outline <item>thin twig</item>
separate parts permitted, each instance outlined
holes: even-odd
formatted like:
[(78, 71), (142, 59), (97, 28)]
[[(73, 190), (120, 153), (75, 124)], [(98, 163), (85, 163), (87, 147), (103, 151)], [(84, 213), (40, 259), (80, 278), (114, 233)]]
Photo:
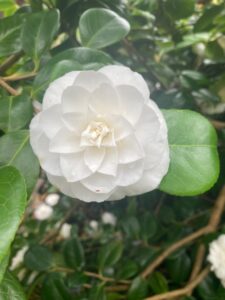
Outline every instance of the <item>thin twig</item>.
[(214, 120), (210, 120), (210, 121), (215, 128), (219, 130), (224, 129), (225, 129), (225, 122)]
[(142, 273), (141, 275), (144, 279), (145, 278), (155, 270), (167, 257), (180, 248), (188, 244), (198, 238), (204, 235), (215, 231), (219, 223), (224, 209), (225, 203), (225, 187), (224, 185), (216, 201), (209, 221), (208, 225), (202, 228), (188, 236), (180, 240), (173, 244), (165, 250), (148, 266), (146, 268)]
[(12, 95), (14, 96), (18, 96), (20, 93), (9, 85), (1, 78), (0, 79), (0, 86), (1, 86), (6, 90)]
[(169, 300), (169, 299), (177, 297), (186, 295), (188, 294), (190, 290), (192, 290), (201, 283), (203, 279), (207, 276), (210, 271), (210, 267), (207, 266), (196, 278), (195, 280), (194, 280), (186, 286), (184, 288), (161, 294), (154, 296), (146, 298), (145, 300)]
[(19, 52), (11, 56), (4, 61), (0, 67), (0, 73), (3, 73), (8, 69), (16, 62), (22, 57), (24, 52), (22, 51)]
[(2, 78), (6, 81), (17, 81), (21, 80), (30, 79), (34, 78), (37, 74), (36, 72), (32, 72), (30, 73), (18, 75), (14, 74), (10, 76), (4, 77)]

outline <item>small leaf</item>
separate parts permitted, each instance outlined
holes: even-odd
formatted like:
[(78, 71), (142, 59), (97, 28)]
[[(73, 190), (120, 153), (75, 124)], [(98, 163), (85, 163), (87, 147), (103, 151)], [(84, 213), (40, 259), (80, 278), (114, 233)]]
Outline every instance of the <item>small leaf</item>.
[(46, 247), (38, 245), (36, 245), (31, 247), (30, 247), (28, 251), (25, 254), (24, 258), (24, 262), (27, 268), (31, 270), (39, 271), (43, 271), (48, 269), (51, 265), (52, 259), (52, 255), (51, 253)]
[(0, 129), (1, 129), (6, 132), (14, 131), (22, 128), (26, 126), (31, 119), (32, 117), (33, 110), (32, 106), (32, 102), (28, 95), (26, 93), (22, 93), (24, 94), (14, 97), (5, 97), (2, 99), (0, 99)]
[(158, 272), (154, 272), (150, 277), (148, 282), (152, 290), (155, 294), (159, 294), (167, 292), (169, 290), (168, 287), (168, 283), (165, 277), (164, 277), (162, 273)]
[(1, 19), (0, 26), (0, 57), (5, 56), (16, 53), (22, 49), (20, 34), (21, 29), (23, 20), (23, 15), (19, 14), (15, 15)]
[(130, 26), (128, 22), (123, 18), (122, 18), (114, 12), (110, 10), (101, 8), (91, 8), (83, 13), (80, 19), (79, 24), (79, 30), (81, 41), (83, 46), (89, 47), (95, 49), (99, 49), (108, 46), (117, 42), (124, 38), (129, 32)]
[(98, 285), (100, 286), (94, 286), (91, 290), (89, 295), (89, 299), (96, 300), (106, 300), (109, 298), (106, 298), (106, 294), (104, 288), (104, 286), (102, 285)]
[(167, 0), (165, 3), (166, 12), (175, 20), (186, 18), (192, 15), (195, 9), (195, 0)]
[(26, 205), (26, 188), (24, 179), (21, 175), (18, 170), (13, 167), (6, 167), (0, 168), (0, 221), (0, 237), (1, 235), (0, 244), (0, 263), (4, 259), (7, 253), (16, 233), (18, 227), (21, 221)]
[(54, 37), (57, 32), (59, 28), (59, 12), (56, 10), (51, 10), (49, 11), (41, 12), (30, 14), (27, 18), (23, 26), (21, 36), (22, 43), (24, 51), (31, 57), (32, 57), (36, 64), (38, 63), (41, 56), (50, 46)]
[(217, 136), (215, 130), (206, 118), (195, 112), (184, 110), (165, 110), (164, 112), (168, 128), (168, 133), (170, 149), (170, 165), (168, 173), (163, 179), (160, 186), (161, 190), (167, 193), (180, 196), (191, 196), (203, 193), (211, 188), (215, 183), (219, 174), (219, 161), (217, 147)]
[(122, 263), (121, 264), (119, 267), (117, 277), (120, 279), (128, 279), (134, 276), (138, 271), (138, 266), (134, 261), (130, 260)]
[(23, 290), (16, 278), (11, 274), (8, 271), (5, 276), (0, 286), (0, 299), (3, 300), (26, 300), (26, 298)]
[(75, 269), (80, 269), (84, 266), (85, 260), (83, 247), (79, 240), (76, 238), (74, 238), (66, 242), (64, 250), (64, 258), (67, 265)]
[(99, 256), (99, 267), (100, 271), (103, 271), (104, 268), (113, 266), (114, 265), (118, 262), (122, 255), (123, 249), (123, 243), (120, 241), (114, 241), (107, 244), (100, 249)]
[(142, 300), (146, 297), (147, 293), (147, 284), (145, 280), (140, 277), (138, 277), (133, 280), (129, 290), (128, 293), (128, 300)]
[(172, 278), (173, 281), (178, 284), (181, 284), (187, 280), (190, 274), (191, 268), (191, 260), (188, 255), (184, 252), (182, 252), (181, 255), (174, 257), (170, 258), (166, 261), (166, 265), (171, 278)]
[(39, 163), (36, 157), (33, 152), (29, 143), (29, 132), (26, 130), (19, 131), (13, 132), (6, 134), (0, 138), (0, 165), (10, 165), (16, 167), (21, 173), (24, 177), (26, 182), (27, 187), (28, 195), (30, 194), (35, 184), (38, 177), (39, 171)]
[(103, 52), (90, 49), (86, 48), (73, 48), (64, 51), (55, 56), (51, 59), (48, 62), (41, 70), (36, 77), (34, 82), (33, 93), (35, 97), (39, 96), (41, 98), (42, 93), (48, 86), (52, 81), (67, 73), (71, 71), (90, 70), (96, 70), (108, 64), (112, 63), (112, 59), (108, 55)]
[(48, 300), (52, 299), (57, 300), (71, 300), (71, 297), (69, 292), (64, 282), (64, 278), (59, 274), (55, 273), (50, 273), (44, 280), (41, 292), (41, 299), (44, 300)]

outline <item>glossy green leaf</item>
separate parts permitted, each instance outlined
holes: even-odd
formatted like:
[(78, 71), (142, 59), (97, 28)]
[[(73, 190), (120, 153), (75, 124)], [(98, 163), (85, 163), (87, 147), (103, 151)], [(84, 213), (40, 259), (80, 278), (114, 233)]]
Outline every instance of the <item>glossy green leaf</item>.
[(50, 59), (47, 64), (43, 67), (36, 77), (34, 82), (33, 93), (35, 97), (39, 97), (42, 93), (48, 86), (52, 81), (65, 74), (71, 71), (90, 70), (96, 70), (108, 64), (112, 63), (112, 59), (108, 55), (103, 52), (86, 48), (74, 48), (64, 51)]
[(121, 257), (123, 250), (123, 245), (121, 241), (114, 241), (107, 244), (100, 249), (99, 256), (99, 268), (101, 271), (106, 267), (110, 267), (114, 265), (118, 262)]
[(38, 271), (43, 271), (48, 269), (51, 265), (52, 259), (52, 255), (51, 253), (46, 247), (38, 245), (33, 245), (35, 246), (30, 247), (26, 253), (25, 252), (24, 261), (25, 265), (28, 269)]
[(39, 163), (31, 148), (29, 141), (29, 130), (20, 130), (22, 131), (17, 131), (6, 134), (0, 138), (0, 165), (10, 165), (16, 167), (21, 173), (24, 176), (26, 183), (28, 194), (30, 194), (35, 184), (38, 177), (39, 171)]
[(84, 12), (81, 17), (79, 23), (79, 31), (82, 44), (84, 46), (96, 49), (99, 49), (108, 46), (117, 42), (124, 38), (129, 32), (130, 26), (128, 22), (123, 18), (122, 18), (114, 12), (110, 10), (106, 9), (98, 8), (93, 8)]
[(168, 134), (170, 149), (170, 165), (168, 173), (163, 179), (160, 186), (161, 190), (167, 193), (180, 196), (191, 196), (203, 193), (211, 188), (215, 183), (219, 174), (219, 161), (217, 147), (217, 136), (215, 130), (207, 119), (195, 112), (184, 110), (166, 110), (163, 111), (168, 128)]
[(64, 253), (63, 251), (65, 261), (68, 266), (73, 268), (76, 269), (81, 269), (84, 265), (85, 262), (84, 251), (83, 247), (79, 240), (76, 238), (74, 238), (66, 242), (64, 249)]
[(90, 292), (89, 295), (89, 299), (96, 300), (107, 300), (108, 298), (107, 299), (106, 295), (103, 284), (98, 286), (93, 286), (93, 287)]
[(28, 95), (26, 93), (22, 93), (24, 94), (14, 97), (5, 97), (1, 99), (0, 100), (0, 129), (1, 129), (6, 132), (14, 131), (22, 128), (26, 126), (31, 119), (32, 117), (33, 111), (32, 102)]
[(145, 280), (140, 277), (138, 277), (133, 280), (128, 292), (128, 300), (143, 300), (147, 295), (147, 284)]
[(0, 284), (4, 276), (6, 269), (8, 265), (9, 259), (9, 252), (0, 262)]
[(181, 284), (187, 280), (188, 280), (190, 273), (192, 264), (191, 261), (190, 257), (184, 252), (183, 251), (180, 255), (173, 257), (167, 259), (166, 263), (167, 269), (174, 283)]
[(16, 233), (18, 227), (21, 221), (26, 205), (26, 198), (27, 198), (25, 182), (18, 170), (10, 166), (0, 168), (0, 221), (0, 237), (1, 235), (0, 244), (0, 262), (4, 259), (7, 253)]
[(36, 64), (38, 63), (42, 54), (47, 50), (48, 50), (51, 45), (53, 39), (59, 28), (59, 12), (56, 10), (52, 10), (48, 11), (30, 14), (27, 18), (23, 26), (21, 36), (22, 43), (23, 49), (30, 57), (32, 57)]
[(14, 0), (1, 0), (1, 12), (3, 12), (4, 17), (10, 16), (11, 15), (16, 11), (18, 7)]
[(148, 282), (152, 290), (155, 294), (159, 294), (167, 292), (169, 290), (168, 285), (167, 279), (166, 279), (162, 273), (158, 272), (154, 272), (149, 278)]
[(192, 15), (195, 9), (195, 5), (196, 1), (194, 0), (181, 0), (183, 1), (177, 0), (166, 0), (165, 4), (166, 12), (175, 20), (177, 20), (189, 17), (191, 15)]
[(26, 298), (23, 290), (16, 278), (10, 273), (8, 271), (4, 277), (4, 278), (0, 286), (0, 300), (26, 300)]
[(128, 279), (132, 277), (138, 273), (138, 264), (131, 260), (127, 261), (125, 261), (119, 266), (118, 271), (117, 277), (121, 279)]
[(13, 54), (21, 50), (22, 48), (20, 36), (21, 29), (23, 20), (23, 16), (21, 15), (15, 15), (2, 19), (1, 18), (0, 27), (0, 57), (8, 55)]
[(65, 284), (63, 276), (59, 275), (61, 274), (54, 273), (50, 274), (45, 278), (41, 292), (41, 299), (44, 300), (48, 300), (52, 299), (57, 300), (71, 300), (71, 297), (69, 292)]

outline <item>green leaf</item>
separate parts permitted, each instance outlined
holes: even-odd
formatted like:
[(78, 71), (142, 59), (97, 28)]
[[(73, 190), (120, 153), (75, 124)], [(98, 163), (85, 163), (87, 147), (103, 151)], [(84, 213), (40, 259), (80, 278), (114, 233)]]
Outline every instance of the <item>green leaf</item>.
[(5, 97), (1, 99), (0, 100), (0, 129), (1, 129), (6, 132), (14, 131), (22, 128), (26, 126), (31, 119), (32, 117), (33, 110), (32, 106), (32, 102), (28, 95), (26, 93), (22, 93), (24, 94), (14, 97)]
[(16, 167), (21, 173), (24, 176), (26, 183), (28, 194), (30, 194), (37, 180), (39, 173), (39, 163), (31, 148), (29, 141), (29, 130), (20, 130), (22, 131), (17, 131), (6, 134), (0, 138), (0, 165), (10, 165)]
[(23, 290), (16, 278), (11, 274), (8, 271), (5, 276), (0, 286), (0, 300), (26, 300), (26, 298)]
[(4, 259), (7, 253), (16, 233), (18, 227), (21, 221), (26, 205), (26, 199), (27, 195), (26, 192), (26, 188), (24, 179), (21, 175), (18, 170), (13, 167), (8, 166), (6, 167), (0, 168), (0, 221), (0, 237), (1, 235), (0, 244), (0, 262)]
[(148, 239), (153, 237), (156, 233), (157, 229), (157, 225), (156, 220), (153, 214), (146, 212), (143, 216), (140, 221), (141, 223), (141, 235), (144, 240), (148, 240)]
[(0, 27), (0, 57), (5, 56), (16, 53), (22, 49), (20, 34), (21, 29), (23, 20), (23, 15), (18, 14), (13, 16), (12, 16), (2, 19), (1, 18)]
[(90, 48), (99, 49), (108, 46), (117, 42), (124, 38), (129, 32), (130, 26), (128, 22), (123, 18), (122, 18), (114, 12), (110, 10), (106, 9), (98, 8), (91, 8), (84, 12), (81, 17), (79, 23), (79, 31), (82, 45)]
[(6, 269), (8, 265), (9, 259), (9, 252), (0, 262), (0, 284), (2, 280), (5, 273)]
[(84, 265), (85, 262), (84, 251), (83, 247), (79, 240), (76, 238), (74, 238), (66, 242), (64, 249), (64, 258), (67, 265), (75, 269), (81, 269)]
[(53, 39), (59, 28), (59, 12), (56, 10), (52, 10), (48, 11), (30, 14), (27, 18), (23, 26), (21, 36), (22, 43), (23, 49), (30, 57), (32, 57), (37, 67), (39, 61), (42, 54), (47, 50), (48, 50), (51, 45)]
[(104, 268), (113, 266), (114, 265), (118, 262), (122, 255), (123, 249), (123, 243), (120, 241), (112, 241), (101, 248), (99, 254), (99, 267), (100, 271), (103, 271)]
[(112, 63), (112, 59), (108, 55), (103, 52), (86, 48), (75, 48), (69, 49), (60, 53), (52, 58), (48, 62), (41, 70), (36, 77), (34, 82), (33, 93), (34, 97), (38, 97), (42, 96), (42, 92), (46, 89), (51, 82), (56, 79), (71, 71), (90, 70), (96, 70), (108, 64)]
[(134, 276), (138, 271), (138, 264), (131, 260), (127, 260), (129, 261), (124, 261), (119, 267), (118, 271), (117, 276), (119, 279), (128, 279)]
[(138, 277), (133, 280), (129, 290), (128, 293), (128, 300), (142, 300), (146, 297), (147, 293), (147, 284), (145, 280), (140, 277)]
[(161, 190), (167, 193), (180, 196), (191, 196), (203, 193), (211, 188), (215, 183), (219, 174), (219, 160), (217, 148), (217, 136), (215, 131), (209, 121), (198, 113), (186, 110), (166, 110), (163, 111), (168, 128), (168, 134), (170, 149), (170, 165), (168, 173), (163, 179), (160, 186)]
[(17, 9), (18, 7), (14, 0), (1, 0), (1, 12), (3, 12), (4, 17), (12, 15)]
[(191, 260), (188, 255), (184, 252), (183, 251), (180, 255), (173, 257), (167, 259), (166, 263), (167, 269), (173, 281), (178, 284), (181, 284), (187, 280), (190, 274), (191, 268), (191, 264), (192, 266)]
[(67, 288), (64, 282), (64, 281), (63, 277), (59, 274), (55, 273), (51, 274), (49, 274), (45, 279), (42, 287), (41, 294), (41, 299), (44, 300), (48, 300), (52, 299), (57, 300), (71, 300), (71, 297)]
[(192, 15), (195, 9), (195, 5), (196, 1), (194, 0), (167, 0), (165, 3), (166, 12), (175, 20), (183, 19), (188, 17)]
[(154, 272), (150, 277), (148, 282), (152, 290), (155, 294), (159, 294), (167, 292), (169, 290), (168, 285), (167, 279), (166, 279), (162, 273), (158, 272)]
[(27, 268), (31, 270), (39, 271), (43, 271), (48, 269), (49, 268), (50, 268), (52, 260), (52, 255), (51, 253), (46, 247), (38, 245), (33, 245), (35, 246), (30, 247), (28, 251), (25, 254), (24, 258), (24, 262)]
[(100, 286), (92, 286), (94, 287), (90, 290), (89, 299), (96, 300), (107, 300), (106, 295), (104, 288), (104, 286), (102, 285), (98, 285)]

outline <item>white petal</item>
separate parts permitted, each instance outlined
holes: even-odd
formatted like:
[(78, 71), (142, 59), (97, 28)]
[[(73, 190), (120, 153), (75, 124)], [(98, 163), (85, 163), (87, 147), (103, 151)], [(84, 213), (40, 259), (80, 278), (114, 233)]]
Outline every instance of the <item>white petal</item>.
[(34, 152), (39, 158), (40, 159), (49, 155), (50, 155), (49, 150), (49, 140), (45, 134), (40, 131), (40, 134), (36, 137), (34, 138), (33, 132), (30, 136), (30, 141), (32, 148)]
[(59, 176), (63, 175), (62, 174), (60, 167), (59, 160), (59, 156), (60, 155), (51, 153), (51, 154), (42, 158), (39, 158), (41, 167), (48, 173), (52, 175)]
[(59, 131), (50, 142), (49, 147), (49, 151), (55, 153), (72, 153), (79, 152), (83, 150), (80, 146), (80, 138), (78, 137), (72, 132), (64, 128), (63, 128), (59, 130)]
[(139, 90), (140, 94), (141, 92), (145, 98), (148, 98), (150, 93), (147, 85), (145, 81), (141, 75), (124, 66), (110, 65), (102, 68), (98, 71), (106, 75), (114, 84), (115, 85), (129, 85), (134, 87)]
[(122, 199), (126, 196), (123, 188), (121, 187), (117, 187), (110, 197), (106, 200), (111, 201), (120, 200)]
[(135, 125), (139, 119), (142, 112), (145, 101), (145, 100), (141, 93), (135, 88), (131, 86), (121, 85), (117, 87), (117, 89), (119, 96), (120, 103), (122, 114), (132, 125)]
[(134, 128), (132, 126), (124, 117), (117, 115), (108, 115), (107, 118), (107, 123), (109, 126), (109, 127), (114, 129), (114, 133), (115, 141), (120, 141), (120, 140), (125, 138), (132, 134), (134, 132)]
[(109, 114), (118, 114), (119, 110), (119, 107), (118, 96), (115, 89), (109, 84), (100, 84), (102, 85), (95, 89), (91, 95), (91, 99), (90, 100), (89, 105), (92, 110), (98, 114), (102, 115)]
[(85, 178), (91, 174), (92, 173), (90, 169), (85, 165), (84, 161), (83, 152), (78, 152), (80, 153), (66, 154), (62, 154), (60, 157), (60, 165), (62, 172), (66, 179), (70, 182), (78, 181)]
[(62, 94), (66, 87), (72, 85), (76, 77), (80, 72), (74, 71), (72, 72), (70, 72), (59, 78), (53, 81), (49, 86), (45, 93), (43, 100), (43, 110), (44, 110), (56, 104), (60, 104), (61, 102), (61, 98)]
[(144, 166), (143, 161), (142, 159), (132, 163), (126, 164), (122, 164), (118, 166), (117, 180), (116, 182), (118, 186), (122, 186), (125, 187), (135, 183), (139, 180), (143, 174)]
[(88, 102), (90, 95), (90, 94), (87, 90), (82, 87), (78, 86), (69, 86), (63, 91), (62, 98), (62, 111), (65, 113), (69, 113), (73, 112), (80, 113), (86, 113), (88, 108)]
[(145, 170), (150, 169), (156, 166), (161, 159), (165, 150), (165, 147), (167, 150), (167, 144), (166, 146), (167, 141), (162, 141), (160, 142), (151, 143), (146, 144), (145, 148), (145, 156), (146, 154), (144, 161), (145, 162), (144, 164)]
[(92, 172), (93, 172), (97, 171), (101, 164), (104, 158), (105, 154), (105, 148), (101, 147), (100, 148), (96, 147), (87, 147), (84, 153), (84, 161), (85, 163)]
[(154, 168), (149, 170), (144, 171), (143, 175), (139, 181), (134, 184), (129, 186), (125, 188), (127, 196), (131, 196), (145, 193), (153, 190), (157, 188), (160, 184), (163, 178), (166, 174), (168, 170), (169, 164), (169, 151), (165, 151), (161, 160), (158, 165)]
[(117, 147), (118, 151), (118, 162), (122, 164), (126, 164), (140, 159), (144, 157), (144, 155), (143, 151), (141, 147), (137, 141), (135, 137), (136, 136), (131, 135), (124, 139), (119, 142), (118, 143)]
[(87, 116), (86, 114), (76, 113), (72, 112), (74, 113), (64, 113), (62, 116), (62, 121), (68, 129), (72, 131), (78, 136), (80, 136), (83, 130), (85, 130), (88, 121)]
[(83, 87), (84, 88), (91, 92), (104, 83), (110, 83), (110, 80), (104, 75), (96, 71), (82, 71), (76, 78), (74, 82), (74, 85)]
[(42, 127), (42, 129), (47, 136), (47, 137), (51, 138), (63, 127), (63, 123), (61, 119), (61, 116), (60, 105), (55, 105), (45, 110), (40, 113), (40, 123)]
[(105, 175), (98, 173), (94, 173), (94, 174), (87, 178), (81, 181), (82, 184), (91, 191), (97, 193), (97, 194), (104, 193), (109, 193), (114, 189), (116, 185), (115, 183), (115, 179), (113, 176)]
[(47, 173), (47, 176), (50, 183), (56, 187), (63, 193), (68, 196), (75, 198), (76, 197), (72, 191), (71, 187), (71, 183), (68, 183), (65, 179), (64, 177), (60, 176), (54, 176), (50, 174)]
[(98, 170), (99, 173), (101, 173), (114, 176), (116, 175), (118, 163), (118, 156), (117, 149), (115, 148), (106, 148), (105, 156), (103, 161), (99, 169)]

